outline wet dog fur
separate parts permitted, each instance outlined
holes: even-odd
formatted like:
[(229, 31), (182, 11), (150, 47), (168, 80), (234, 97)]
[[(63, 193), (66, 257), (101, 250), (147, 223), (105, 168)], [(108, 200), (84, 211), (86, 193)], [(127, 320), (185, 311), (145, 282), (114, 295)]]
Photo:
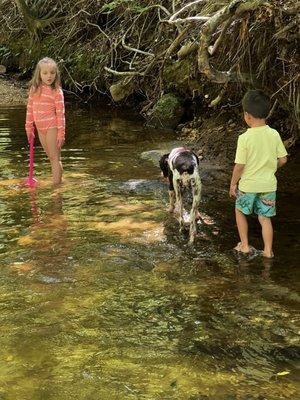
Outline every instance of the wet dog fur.
[(160, 160), (159, 163), (163, 176), (169, 180), (169, 202), (170, 200), (169, 212), (173, 212), (177, 215), (180, 226), (180, 231), (182, 231), (184, 227), (184, 219), (183, 212), (184, 212), (182, 196), (183, 188), (189, 187), (191, 191), (193, 199), (189, 217), (190, 224), (189, 233), (189, 243), (192, 244), (195, 238), (197, 230), (196, 219), (198, 211), (198, 207), (201, 199), (201, 181), (199, 171), (199, 158), (193, 151), (186, 149), (180, 152), (179, 152), (177, 156), (171, 160), (169, 160), (170, 153), (163, 155)]

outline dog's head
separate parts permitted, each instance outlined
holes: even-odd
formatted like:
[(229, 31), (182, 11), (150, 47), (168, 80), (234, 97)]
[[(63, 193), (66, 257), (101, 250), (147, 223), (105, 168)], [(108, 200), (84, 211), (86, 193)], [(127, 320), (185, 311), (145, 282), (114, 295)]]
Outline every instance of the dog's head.
[(160, 159), (159, 164), (160, 168), (163, 173), (163, 175), (165, 178), (168, 177), (168, 160), (169, 152), (168, 154), (164, 154)]
[(181, 181), (183, 186), (188, 186), (190, 183), (192, 176), (194, 173), (199, 164), (199, 160), (196, 154), (190, 151), (184, 151), (179, 154), (174, 161), (173, 165), (174, 167), (177, 171), (180, 176)]
[(181, 175), (185, 173), (191, 175), (194, 173), (194, 169), (199, 165), (199, 160), (196, 154), (190, 151), (184, 151), (179, 154), (174, 161), (174, 167), (179, 173)]

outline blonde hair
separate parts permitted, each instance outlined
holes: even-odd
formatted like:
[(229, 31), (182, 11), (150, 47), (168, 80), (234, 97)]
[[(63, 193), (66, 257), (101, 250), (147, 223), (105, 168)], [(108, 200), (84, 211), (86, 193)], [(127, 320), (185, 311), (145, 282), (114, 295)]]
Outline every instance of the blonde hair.
[(36, 92), (40, 89), (42, 84), (41, 75), (41, 65), (44, 64), (53, 64), (56, 69), (56, 76), (54, 81), (51, 85), (52, 89), (57, 89), (61, 86), (60, 73), (57, 63), (51, 58), (47, 57), (43, 57), (37, 64), (35, 69), (31, 80), (29, 83), (30, 91)]

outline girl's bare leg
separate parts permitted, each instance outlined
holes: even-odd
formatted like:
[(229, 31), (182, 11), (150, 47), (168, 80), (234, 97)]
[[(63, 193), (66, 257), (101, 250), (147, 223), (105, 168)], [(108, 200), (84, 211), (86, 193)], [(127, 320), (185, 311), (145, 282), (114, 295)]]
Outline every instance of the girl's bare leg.
[(47, 147), (46, 138), (46, 134), (45, 134), (38, 132), (39, 140), (47, 156), (49, 157), (49, 155)]
[(62, 179), (62, 174), (63, 170), (61, 161), (60, 160), (60, 149), (57, 145), (57, 128), (50, 128), (46, 134), (39, 133), (39, 137), (41, 144), (47, 155), (50, 161), (51, 165), (52, 174), (53, 180), (53, 184), (56, 185), (60, 184)]

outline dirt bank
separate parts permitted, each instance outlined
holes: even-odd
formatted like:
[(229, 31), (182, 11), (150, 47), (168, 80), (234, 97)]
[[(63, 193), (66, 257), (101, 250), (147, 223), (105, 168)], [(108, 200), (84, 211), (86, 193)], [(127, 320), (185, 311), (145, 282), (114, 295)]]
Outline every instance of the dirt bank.
[(199, 112), (197, 116), (195, 116), (193, 120), (178, 126), (177, 133), (180, 139), (189, 146), (194, 148), (197, 153), (206, 161), (213, 161), (223, 165), (232, 165), (234, 158), (238, 136), (247, 129), (244, 121), (241, 115), (239, 106), (235, 110), (216, 112), (204, 109), (202, 113)]
[(27, 89), (26, 84), (21, 83), (12, 81), (9, 81), (4, 78), (0, 77), (0, 105), (22, 105), (26, 104), (27, 96)]

